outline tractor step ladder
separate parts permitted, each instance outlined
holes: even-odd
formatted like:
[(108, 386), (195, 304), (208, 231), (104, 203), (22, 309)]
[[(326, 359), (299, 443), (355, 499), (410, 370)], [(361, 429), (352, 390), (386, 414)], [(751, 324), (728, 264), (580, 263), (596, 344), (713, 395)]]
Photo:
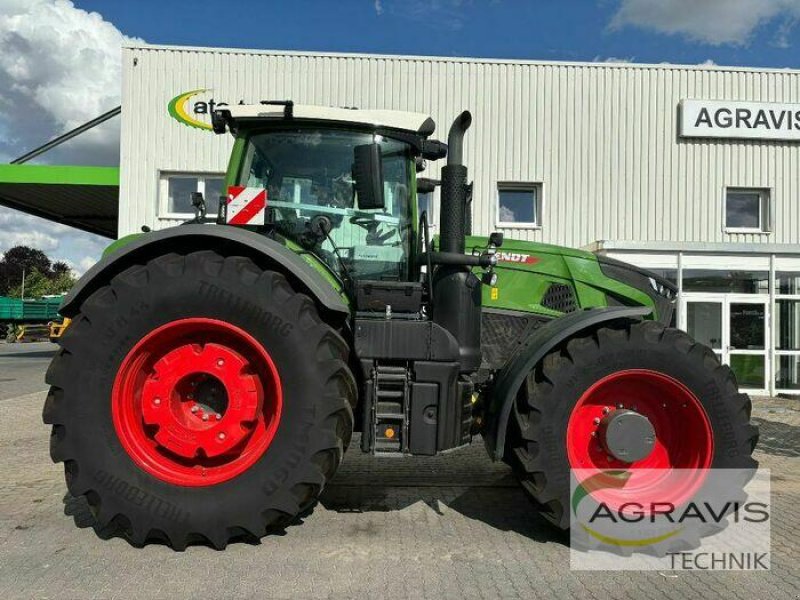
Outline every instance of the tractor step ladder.
[(382, 365), (377, 364), (373, 372), (375, 381), (372, 415), (373, 454), (378, 455), (403, 454), (408, 448), (408, 420), (410, 388), (409, 381), (409, 373), (407, 367)]

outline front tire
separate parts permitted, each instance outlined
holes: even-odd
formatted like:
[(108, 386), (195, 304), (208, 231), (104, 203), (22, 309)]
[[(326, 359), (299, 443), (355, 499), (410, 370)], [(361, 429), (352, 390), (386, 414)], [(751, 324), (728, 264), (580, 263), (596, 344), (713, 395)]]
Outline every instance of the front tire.
[[(505, 458), (514, 470), (527, 494), (541, 509), (544, 516), (562, 530), (570, 527), (570, 469), (677, 469), (698, 474), (675, 487), (674, 482), (654, 481), (651, 489), (642, 491), (679, 504), (690, 498), (702, 485), (704, 468), (754, 468), (758, 464), (751, 458), (759, 433), (750, 423), (751, 401), (747, 394), (740, 394), (731, 368), (720, 364), (713, 352), (681, 331), (650, 321), (623, 321), (574, 338), (551, 352), (531, 371), (518, 394), (511, 416)], [(640, 450), (645, 457), (632, 462), (621, 460), (596, 441), (605, 416), (638, 419), (644, 414), (656, 434), (653, 450)]]
[(73, 496), (85, 496), (100, 525), (117, 524), (135, 546), (156, 538), (179, 550), (196, 541), (222, 548), (233, 538), (257, 538), (285, 526), (311, 506), (338, 467), (352, 434), (356, 385), (347, 364), (348, 346), (332, 327), (322, 321), (311, 299), (295, 291), (280, 273), (258, 268), (250, 259), (208, 252), (166, 255), (127, 269), (95, 292), (82, 305), (71, 326), (59, 342), (63, 346), (48, 370), (47, 380), (52, 386), (44, 407), (44, 423), (52, 424), (51, 457), (64, 465), (68, 489)]

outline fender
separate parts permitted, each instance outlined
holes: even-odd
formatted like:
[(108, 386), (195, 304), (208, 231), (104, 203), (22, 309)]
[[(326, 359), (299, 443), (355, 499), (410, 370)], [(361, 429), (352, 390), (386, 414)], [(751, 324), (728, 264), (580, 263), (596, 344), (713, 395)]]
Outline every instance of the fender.
[(529, 372), (553, 349), (567, 339), (585, 330), (601, 324), (620, 319), (641, 319), (652, 312), (652, 307), (608, 307), (575, 312), (548, 322), (532, 332), (499, 373), (492, 390), (487, 411), (487, 428), (483, 435), (487, 450), (494, 461), (502, 459), (504, 452), (507, 425), (517, 393)]
[(112, 252), (87, 271), (65, 298), (59, 310), (63, 316), (75, 316), (82, 302), (92, 293), (124, 269), (169, 252), (191, 252), (201, 250), (219, 250), (226, 254), (246, 255), (261, 266), (266, 266), (280, 271), (298, 288), (312, 297), (323, 308), (342, 318), (350, 314), (349, 307), (329, 282), (297, 254), (270, 238), (241, 228), (193, 224), (165, 229), (154, 233), (148, 233)]

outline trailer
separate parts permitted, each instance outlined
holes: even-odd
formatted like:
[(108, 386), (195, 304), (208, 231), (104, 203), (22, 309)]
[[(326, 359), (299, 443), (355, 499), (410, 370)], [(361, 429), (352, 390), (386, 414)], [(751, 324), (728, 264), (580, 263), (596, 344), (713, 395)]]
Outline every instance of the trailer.
[(62, 321), (58, 311), (63, 297), (59, 295), (35, 299), (23, 299), (0, 296), (0, 332), (5, 332), (5, 338), (7, 342), (21, 341), (27, 331), (31, 331), (30, 326), (37, 327), (48, 326), (51, 321)]

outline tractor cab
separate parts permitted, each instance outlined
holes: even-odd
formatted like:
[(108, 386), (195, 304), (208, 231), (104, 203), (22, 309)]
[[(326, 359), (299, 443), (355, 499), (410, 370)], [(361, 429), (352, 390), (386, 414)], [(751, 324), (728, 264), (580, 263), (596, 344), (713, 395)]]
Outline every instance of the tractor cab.
[[(218, 132), (229, 130), (237, 137), (227, 176), (227, 184), (234, 190), (265, 190), (265, 209), (244, 225), (266, 228), (316, 257), (345, 284), (352, 286), (359, 280), (408, 281), (417, 278), (419, 273), (415, 257), (417, 252), (416, 166), (422, 157), (437, 158), (444, 155), (444, 145), (428, 142), (427, 138), (434, 130), (434, 123), (427, 115), (394, 111), (371, 111), (295, 105), (288, 101), (284, 103), (234, 106), (215, 112), (215, 127)], [(221, 222), (236, 222), (237, 215), (229, 207)]]

